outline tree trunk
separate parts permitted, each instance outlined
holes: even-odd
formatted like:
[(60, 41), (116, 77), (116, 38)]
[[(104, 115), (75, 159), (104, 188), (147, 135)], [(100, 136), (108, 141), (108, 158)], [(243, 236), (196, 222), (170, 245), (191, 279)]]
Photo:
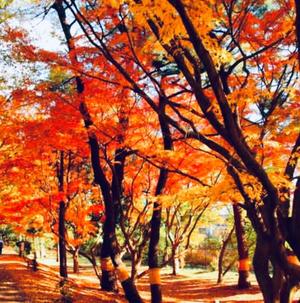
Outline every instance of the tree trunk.
[(131, 263), (131, 277), (134, 281), (136, 279), (138, 272), (138, 270), (141, 264), (141, 254), (139, 257), (137, 253), (131, 255), (132, 258)]
[(293, 204), (292, 211), (292, 215), (288, 237), (288, 241), (293, 250), (293, 251), (300, 261), (300, 241), (299, 237), (300, 221), (300, 178), (298, 178), (296, 182), (296, 188), (294, 192), (294, 196), (292, 206)]
[(173, 247), (172, 250), (172, 275), (176, 276), (179, 268), (179, 264), (178, 251), (178, 247)]
[(165, 244), (163, 254), (163, 262), (166, 262), (168, 259), (168, 251), (169, 245), (168, 236), (167, 225), (165, 228)]
[[(115, 233), (111, 233), (106, 230), (105, 234), (104, 232), (104, 238), (108, 235), (112, 235), (113, 236), (110, 240), (109, 244), (110, 244), (111, 257), (113, 264), (116, 268), (118, 278), (121, 283), (122, 287), (123, 287), (126, 299), (131, 303), (143, 303), (143, 301), (139, 294), (135, 284), (133, 280), (129, 275), (125, 266), (122, 262), (118, 248)], [(111, 224), (106, 224), (109, 225), (103, 228), (115, 228), (113, 224), (113, 226), (108, 226)], [(107, 214), (108, 217), (111, 213), (110, 211), (113, 211), (113, 206)], [(107, 222), (110, 223), (112, 222)]]
[(59, 260), (60, 276), (66, 278), (67, 276), (67, 257), (66, 248), (65, 229), (65, 217), (66, 207), (64, 201), (60, 201), (59, 206), (59, 255)]
[(178, 264), (178, 258), (174, 255), (172, 259), (172, 275), (176, 276), (178, 272), (179, 267)]
[[(110, 241), (110, 237), (108, 236), (104, 237), (103, 244), (104, 247), (101, 251), (101, 268), (104, 268), (102, 275), (100, 284), (103, 290), (114, 291), (117, 289), (115, 275), (111, 268), (113, 267), (110, 263), (110, 257), (111, 253), (109, 241)], [(64, 33), (67, 44), (70, 52), (74, 49), (74, 44), (72, 40), (72, 36), (70, 31), (70, 27), (67, 21), (65, 9), (63, 6), (62, 1), (56, 0), (52, 7), (56, 10), (62, 29)], [(92, 162), (95, 161), (99, 162), (95, 165), (100, 165), (99, 157), (99, 151), (99, 147), (95, 147), (93, 151), (93, 146), (98, 146), (98, 141), (96, 136), (93, 133), (89, 138), (90, 147)], [(93, 123), (90, 116), (87, 108), (84, 102), (85, 101), (81, 101), (79, 109), (85, 124), (87, 131)], [(76, 88), (79, 95), (84, 92), (84, 85), (80, 77), (76, 77)], [(100, 184), (104, 176), (99, 177), (98, 170), (101, 170), (100, 166), (96, 167), (94, 164), (93, 167), (94, 175), (98, 185), (103, 189)], [(72, 64), (77, 64), (77, 58), (72, 56)], [(99, 174), (103, 174), (102, 170)]]
[(294, 295), (297, 290), (299, 287), (298, 283), (297, 283), (290, 278), (288, 278), (285, 282), (281, 290), (280, 299), (280, 303), (292, 303), (293, 301)]
[(258, 234), (257, 236), (256, 245), (253, 261), (253, 264), (256, 277), (258, 283), (262, 292), (264, 300), (264, 303), (280, 303), (280, 292), (282, 285), (282, 274), (278, 267), (273, 265), (273, 277), (270, 276), (269, 269), (270, 264), (269, 262), (271, 254), (271, 250), (269, 242), (267, 239), (262, 237)]
[(46, 257), (46, 251), (45, 244), (45, 240), (42, 236), (42, 238), (40, 238), (40, 254), (41, 252), (40, 258), (43, 259)]
[(59, 260), (59, 243), (57, 243), (56, 248), (56, 261), (58, 264)]
[[(151, 292), (151, 303), (162, 303), (162, 296), (160, 276), (159, 255), (159, 245), (160, 233), (161, 219), (162, 209), (160, 204), (154, 201), (152, 217), (150, 224), (151, 226), (150, 239), (148, 255), (149, 277), (150, 286)], [(172, 136), (170, 131), (169, 126), (165, 119), (164, 115), (165, 111), (165, 100), (161, 97), (159, 101), (159, 105), (160, 109), (159, 120), (161, 131), (163, 138), (163, 144), (165, 150), (173, 150), (173, 145)], [(155, 197), (162, 193), (167, 181), (168, 175), (168, 170), (165, 168), (161, 168), (160, 173), (155, 192)]]
[(253, 265), (257, 281), (259, 285), (263, 295), (264, 301), (266, 303), (274, 303), (273, 299), (272, 298), (272, 281), (269, 275), (269, 249), (268, 244), (264, 243), (263, 238), (262, 240), (258, 234), (257, 238), (254, 256), (253, 259)]
[(235, 204), (233, 204), (234, 220), (236, 237), (237, 241), (238, 254), (239, 258), (239, 265), (238, 272), (239, 270), (238, 288), (242, 289), (246, 289), (250, 287), (251, 285), (249, 278), (250, 263), (248, 250), (245, 237), (245, 232), (243, 224), (242, 213), (242, 208)]
[(218, 259), (218, 278), (217, 283), (221, 283), (222, 281), (223, 275), (224, 277), (223, 270), (223, 261), (226, 249), (229, 242), (233, 233), (234, 229), (233, 227), (227, 236), (225, 240), (223, 240), (223, 242)]
[(102, 289), (106, 291), (109, 291), (118, 292), (117, 282), (117, 278), (115, 273), (115, 269), (113, 264), (111, 260), (110, 253), (109, 243), (107, 243), (106, 237), (104, 237), (103, 242), (101, 249), (101, 270), (102, 272), (100, 284)]
[(186, 250), (182, 250), (180, 246), (179, 248), (179, 256), (178, 254), (179, 267), (180, 269), (184, 269), (186, 264), (185, 260), (186, 254)]
[[(160, 234), (161, 212), (161, 206), (156, 201), (153, 206), (153, 212), (151, 220), (151, 228), (149, 248), (148, 255), (149, 275), (149, 279), (151, 292), (151, 303), (161, 303), (162, 301), (161, 283), (160, 278), (160, 270), (158, 257), (159, 255), (159, 242)], [(162, 173), (160, 176), (161, 177)]]
[(125, 266), (122, 262), (118, 246), (117, 241), (115, 230), (116, 226), (115, 215), (115, 209), (111, 193), (111, 186), (107, 180), (102, 168), (100, 161), (99, 152), (99, 146), (97, 138), (95, 135), (90, 133), (89, 136), (89, 142), (90, 146), (91, 154), (92, 165), (94, 173), (95, 181), (100, 186), (105, 206), (105, 217), (106, 217), (103, 228), (103, 246), (105, 246), (105, 251), (109, 252), (113, 264), (116, 269), (119, 279), (124, 290), (125, 296), (127, 300), (131, 303), (141, 303), (143, 302), (132, 279), (130, 277), (127, 271)]
[(73, 272), (76, 274), (80, 273), (79, 272), (79, 262), (78, 258), (79, 252), (79, 248), (76, 248), (73, 254)]
[[(138, 303), (143, 302), (139, 294), (133, 281), (129, 276), (125, 267), (122, 263), (118, 249), (115, 231), (116, 223), (116, 209), (114, 203), (116, 202), (112, 195), (115, 193), (107, 179), (101, 165), (99, 152), (99, 142), (96, 134), (91, 127), (93, 122), (86, 105), (82, 93), (84, 92), (84, 83), (81, 78), (82, 77), (76, 76), (76, 87), (78, 95), (82, 97), (79, 107), (80, 112), (84, 121), (85, 127), (88, 133), (91, 157), (91, 161), (93, 170), (95, 183), (99, 185), (103, 198), (105, 206), (105, 214), (106, 218), (103, 229), (103, 246), (105, 246), (105, 255), (109, 252), (109, 255), (113, 264), (116, 269), (127, 299), (131, 303)], [(70, 27), (67, 21), (65, 9), (61, 0), (56, 0), (52, 7), (56, 10), (67, 42), (68, 47), (70, 52), (75, 49), (74, 42), (70, 31)], [(71, 63), (75, 65), (79, 63), (76, 56), (71, 56)], [(105, 257), (103, 263), (109, 262), (109, 259)], [(121, 186), (121, 182), (118, 182), (118, 187)], [(115, 171), (112, 178), (115, 179)], [(114, 179), (113, 181), (113, 187), (115, 184)], [(120, 187), (118, 193), (120, 193)]]
[(33, 240), (33, 248), (35, 249), (33, 249), (36, 254), (37, 259), (38, 257), (41, 258), (41, 249), (40, 244), (39, 237), (34, 237)]

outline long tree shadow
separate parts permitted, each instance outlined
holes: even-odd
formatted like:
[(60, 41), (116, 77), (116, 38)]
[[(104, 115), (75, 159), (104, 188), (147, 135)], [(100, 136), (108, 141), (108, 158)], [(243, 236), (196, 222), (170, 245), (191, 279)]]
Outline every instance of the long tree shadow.
[[(38, 271), (34, 272), (30, 269), (27, 268), (26, 263), (22, 258), (14, 255), (7, 255), (5, 256), (1, 256), (0, 261), (0, 271), (10, 277), (26, 296), (26, 301), (1, 301), (6, 303), (13, 302), (32, 302), (36, 303), (57, 302), (61, 302), (62, 294), (60, 284), (60, 278), (56, 270), (46, 265), (38, 264)], [(94, 287), (85, 287), (85, 285), (79, 286), (71, 277), (65, 285), (64, 292), (74, 298), (74, 302), (83, 303), (89, 302), (98, 303), (103, 303), (126, 302), (121, 295), (117, 295), (112, 293), (106, 293), (101, 291), (100, 288)], [(2, 280), (0, 276), (0, 281)]]
[[(249, 302), (253, 303), (262, 302), (260, 289), (257, 285), (253, 286), (249, 289), (245, 290), (240, 290), (234, 285), (221, 285), (214, 283), (210, 280), (200, 279), (191, 279), (186, 276), (180, 276), (162, 275), (162, 283), (163, 293), (165, 300), (163, 301), (167, 303), (176, 302), (214, 302), (217, 300), (220, 302)], [(148, 287), (146, 279), (139, 283), (141, 290), (146, 291)]]
[(26, 302), (25, 299), (24, 293), (19, 289), (17, 285), (13, 280), (12, 276), (7, 272), (2, 269), (0, 264), (0, 302), (9, 303), (15, 303)]

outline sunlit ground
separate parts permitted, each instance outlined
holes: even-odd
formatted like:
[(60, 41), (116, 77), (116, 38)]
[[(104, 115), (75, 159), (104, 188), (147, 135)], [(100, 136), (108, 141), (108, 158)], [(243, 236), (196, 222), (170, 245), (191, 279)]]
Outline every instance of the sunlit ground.
[[(164, 302), (168, 303), (217, 302), (262, 302), (262, 297), (253, 274), (251, 277), (252, 285), (251, 289), (241, 291), (236, 288), (237, 274), (232, 272), (225, 276), (223, 284), (221, 285), (216, 284), (217, 272), (204, 272), (197, 269), (182, 269), (177, 277), (170, 275), (170, 268), (163, 269), (162, 283), (164, 298)], [(0, 292), (0, 302), (32, 302), (36, 303), (49, 302), (54, 302), (61, 298), (59, 285), (58, 266), (54, 256), (39, 261), (39, 268), (38, 272), (33, 272), (26, 267), (26, 263), (9, 249), (3, 252), (11, 255), (0, 255), (0, 272), (5, 272), (9, 274), (9, 280), (5, 284), (1, 283)], [(89, 264), (83, 261), (80, 274), (69, 274), (69, 282), (64, 291), (73, 298), (74, 302), (82, 303), (95, 302), (111, 303), (126, 302), (121, 294), (115, 294), (102, 292), (99, 288), (99, 282)], [(137, 284), (141, 294), (146, 302), (150, 302), (149, 284), (148, 285), (147, 276), (139, 280)], [(12, 301), (1, 301), (5, 295), (11, 297)], [(28, 301), (22, 301), (22, 293), (26, 294)], [(19, 293), (13, 289), (19, 288)], [(71, 266), (68, 270), (72, 271)], [(14, 297), (18, 300), (13, 301)], [(0, 276), (1, 279), (7, 279)], [(73, 264), (69, 261), (69, 265)]]
[[(171, 268), (166, 268), (162, 271), (163, 275), (162, 277), (164, 302), (176, 302), (180, 303), (203, 302), (213, 302), (217, 301), (224, 302), (262, 302), (262, 296), (257, 285), (254, 275), (251, 276), (251, 281), (253, 286), (250, 290), (242, 291), (237, 289), (235, 285), (238, 277), (237, 273), (232, 272), (225, 276), (224, 282), (220, 285), (216, 283), (217, 277), (217, 272), (205, 272), (197, 268), (193, 269), (189, 268), (181, 269), (179, 273), (176, 277), (170, 275)], [(88, 263), (83, 258), (81, 264), (82, 262), (81, 274), (77, 275), (72, 274), (68, 275), (73, 278), (81, 285), (90, 284), (96, 287), (100, 284)], [(149, 302), (150, 297), (148, 280), (147, 276), (139, 280), (137, 284), (143, 298)], [(52, 257), (39, 261), (51, 267), (59, 268), (54, 255), (50, 256)], [(70, 259), (69, 264), (72, 264)], [(72, 270), (70, 266), (70, 271)]]

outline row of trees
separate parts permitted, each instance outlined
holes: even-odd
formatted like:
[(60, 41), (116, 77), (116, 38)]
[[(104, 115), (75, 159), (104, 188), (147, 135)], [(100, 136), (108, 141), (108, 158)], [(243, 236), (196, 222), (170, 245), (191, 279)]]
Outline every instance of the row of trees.
[[(90, 211), (82, 210), (99, 204), (99, 199), (92, 194), (91, 181), (99, 187), (104, 208), (103, 241), (101, 248), (102, 289), (111, 290), (115, 288), (114, 268), (117, 272), (128, 302), (143, 302), (121, 259), (120, 247), (125, 245), (136, 265), (141, 259), (140, 249), (149, 246), (148, 260), (152, 302), (161, 302), (159, 247), (162, 213), (166, 210), (171, 228), (180, 214), (181, 203), (187, 202), (194, 215), (189, 220), (199, 219), (208, 204), (218, 201), (233, 203), (238, 243), (243, 243), (240, 209), (245, 209), (257, 236), (253, 265), (265, 302), (289, 302), (292, 298), (292, 289), (299, 283), (300, 267), (290, 255), (300, 257), (298, 230), (299, 226), (299, 179), (296, 175), (299, 152), (298, 52), (296, 48), (300, 22), (293, 1), (239, 1), (235, 0), (195, 1), (184, 0), (148, 1), (92, 1), (59, 0), (40, 3), (46, 15), (60, 24), (60, 34), (67, 46), (67, 51), (51, 52), (33, 44), (22, 29), (5, 28), (3, 38), (13, 57), (48, 75), (39, 78), (28, 75), (20, 87), (1, 99), (3, 112), (1, 124), (1, 164), (3, 173), (1, 198), (11, 221), (22, 222), (17, 213), (21, 208), (27, 215), (37, 208), (52, 225), (60, 241), (61, 275), (66, 276), (64, 257), (66, 212), (82, 224), (74, 224), (74, 238), (79, 239), (85, 230), (87, 234), (95, 228), (86, 218)], [(247, 249), (241, 245), (239, 249), (241, 279), (245, 282), (249, 265)], [(178, 233), (178, 239), (170, 237), (175, 247), (189, 232), (188, 228)], [(116, 233), (118, 227), (122, 231), (123, 243), (119, 243)], [(178, 209), (169, 207), (178, 200)], [(92, 205), (84, 205), (87, 200), (94, 201)], [(52, 213), (59, 208), (58, 217)]]

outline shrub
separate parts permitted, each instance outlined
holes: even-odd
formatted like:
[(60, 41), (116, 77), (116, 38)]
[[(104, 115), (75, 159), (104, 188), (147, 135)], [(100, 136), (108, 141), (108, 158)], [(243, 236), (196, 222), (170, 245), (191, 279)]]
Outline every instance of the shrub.
[(198, 249), (196, 250), (192, 250), (188, 251), (186, 255), (185, 260), (188, 265), (195, 266), (200, 266), (207, 267), (211, 265), (213, 261), (215, 261), (217, 257), (217, 250), (207, 249)]

